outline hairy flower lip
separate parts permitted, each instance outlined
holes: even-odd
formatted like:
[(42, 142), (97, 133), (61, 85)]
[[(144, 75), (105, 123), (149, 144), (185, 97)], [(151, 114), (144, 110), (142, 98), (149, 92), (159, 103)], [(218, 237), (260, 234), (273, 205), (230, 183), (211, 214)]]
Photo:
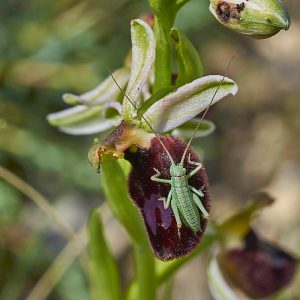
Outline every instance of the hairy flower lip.
[[(129, 193), (142, 214), (152, 248), (155, 255), (158, 259), (165, 261), (181, 257), (189, 254), (200, 242), (207, 224), (207, 219), (201, 217), (201, 231), (195, 233), (183, 223), (180, 232), (180, 237), (178, 234), (178, 230), (175, 218), (171, 208), (164, 209), (162, 201), (157, 200), (161, 197), (167, 197), (170, 187), (168, 184), (161, 184), (151, 180), (151, 176), (155, 174), (154, 168), (157, 168), (161, 173), (161, 178), (170, 178), (170, 160), (158, 139), (160, 138), (176, 163), (180, 161), (186, 145), (180, 140), (172, 136), (156, 136), (152, 138), (149, 148), (138, 148), (138, 151), (126, 151), (124, 158), (128, 160), (132, 165), (132, 170), (129, 176)], [(210, 209), (208, 187), (208, 180), (204, 166), (200, 171), (189, 179), (189, 184), (198, 189), (202, 189), (204, 196), (201, 201), (208, 212)], [(188, 158), (186, 156), (184, 164), (188, 173), (196, 167), (187, 162)], [(200, 162), (199, 158), (190, 147), (187, 153), (191, 153), (191, 160)]]

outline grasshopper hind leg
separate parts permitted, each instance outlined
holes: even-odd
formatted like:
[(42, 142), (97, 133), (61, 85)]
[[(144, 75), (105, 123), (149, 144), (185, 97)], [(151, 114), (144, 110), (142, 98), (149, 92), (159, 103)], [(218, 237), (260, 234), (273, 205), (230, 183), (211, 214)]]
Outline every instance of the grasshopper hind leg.
[(193, 194), (193, 198), (194, 202), (201, 212), (204, 218), (207, 219), (208, 219), (209, 215), (209, 213), (207, 212), (200, 199), (198, 196), (203, 197), (204, 195), (204, 194), (193, 187), (191, 186), (189, 186)]
[(182, 226), (182, 224), (178, 209), (177, 205), (176, 200), (173, 199), (171, 202), (171, 207), (176, 220), (177, 226), (177, 228), (179, 239), (181, 235), (180, 233), (180, 229)]

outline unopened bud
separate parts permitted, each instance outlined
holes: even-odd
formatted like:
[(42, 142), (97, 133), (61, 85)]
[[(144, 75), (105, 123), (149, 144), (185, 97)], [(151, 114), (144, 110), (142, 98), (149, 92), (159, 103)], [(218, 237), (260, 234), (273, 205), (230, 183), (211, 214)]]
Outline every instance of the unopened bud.
[(210, 0), (210, 10), (219, 22), (237, 32), (259, 38), (266, 38), (271, 36), (283, 29), (287, 30), (290, 25), (290, 18), (286, 8), (281, 0)]

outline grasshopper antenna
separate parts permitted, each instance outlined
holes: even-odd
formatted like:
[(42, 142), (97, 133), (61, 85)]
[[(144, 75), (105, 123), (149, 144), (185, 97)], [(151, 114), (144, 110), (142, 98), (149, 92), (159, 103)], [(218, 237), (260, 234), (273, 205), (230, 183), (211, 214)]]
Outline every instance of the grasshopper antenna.
[[(166, 153), (168, 157), (172, 164), (174, 164), (174, 161), (171, 155), (162, 141), (159, 136), (159, 135), (150, 124), (147, 119), (143, 116), (141, 116), (142, 118), (153, 132), (159, 141)], [(137, 112), (138, 110), (138, 109), (134, 102), (131, 100), (120, 86), (116, 80), (114, 76), (110, 70), (108, 70), (109, 73), (115, 83), (120, 90), (124, 95), (126, 98), (132, 105), (136, 110)]]
[(214, 93), (212, 98), (208, 106), (204, 112), (193, 133), (185, 149), (181, 160), (181, 164), (183, 164), (183, 163), (189, 147), (190, 147), (191, 143), (194, 138), (199, 127), (204, 119), (214, 100), (224, 80), (235, 57), (235, 53), (231, 58), (229, 63), (226, 69), (225, 73), (220, 81), (218, 86)]

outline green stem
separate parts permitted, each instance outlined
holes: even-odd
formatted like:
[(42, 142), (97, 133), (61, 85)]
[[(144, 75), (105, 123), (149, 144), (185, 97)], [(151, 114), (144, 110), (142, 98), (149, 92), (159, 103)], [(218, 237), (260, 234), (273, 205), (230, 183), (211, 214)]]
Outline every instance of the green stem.
[(136, 299), (151, 300), (156, 299), (156, 280), (154, 266), (154, 259), (150, 249), (148, 239), (144, 227), (141, 216), (129, 197), (127, 190), (127, 179), (119, 161), (105, 161), (102, 166), (102, 183), (108, 204), (110, 208), (115, 216), (125, 228), (129, 235), (132, 241), (136, 275), (135, 282), (136, 280), (138, 288), (136, 295), (130, 296), (130, 300)]
[(156, 39), (156, 49), (155, 72), (155, 81), (153, 87), (153, 93), (159, 91), (160, 89), (170, 87), (172, 83), (171, 81), (172, 71), (172, 42), (170, 33), (171, 25), (169, 21), (165, 18), (155, 16), (154, 23), (154, 31)]

